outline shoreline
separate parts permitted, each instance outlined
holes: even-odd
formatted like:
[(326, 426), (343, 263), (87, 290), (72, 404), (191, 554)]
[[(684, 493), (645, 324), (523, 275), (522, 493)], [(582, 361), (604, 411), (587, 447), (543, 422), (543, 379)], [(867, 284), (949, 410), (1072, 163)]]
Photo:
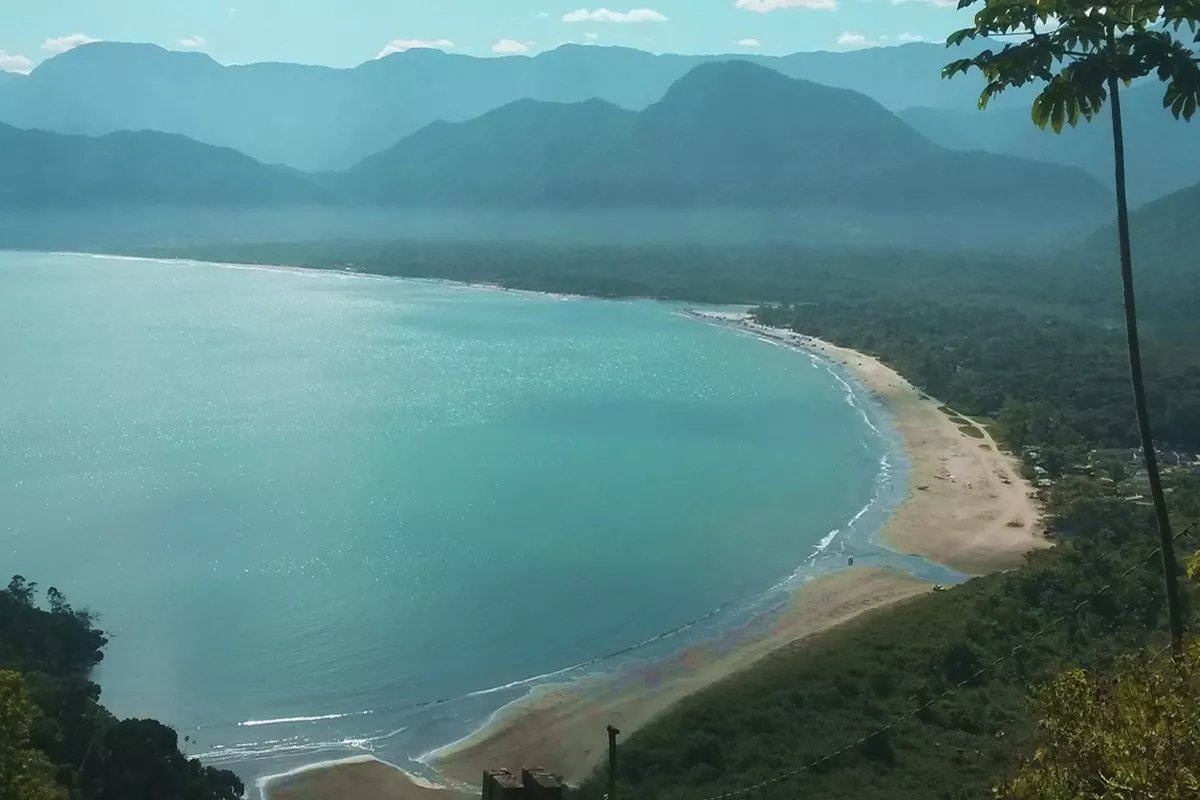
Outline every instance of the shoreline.
[(1048, 547), (1033, 487), (1021, 476), (1016, 458), (1001, 449), (984, 426), (947, 408), (914, 387), (903, 376), (874, 357), (813, 337), (756, 323), (748, 313), (688, 310), (685, 314), (700, 321), (730, 327), (800, 351), (814, 353), (838, 362), (888, 410), (897, 425), (910, 460), (908, 496), (883, 527), (882, 540), (900, 552), (914, 553), (969, 574), (983, 574), (1022, 565), (1026, 552)]
[[(894, 568), (857, 566), (811, 578), (790, 592), (790, 600), (713, 639), (694, 643), (674, 653), (607, 674), (590, 674), (563, 682), (536, 685), (527, 695), (497, 709), (479, 729), (415, 759), (438, 775), (436, 784), (368, 754), (308, 764), (288, 772), (259, 778), (254, 785), (261, 800), (349, 800), (383, 798), (430, 800), (475, 796), (484, 767), (544, 767), (576, 784), (589, 774), (605, 753), (604, 726), (613, 721), (626, 736), (694, 693), (829, 628), (932, 589), (933, 584)], [(709, 308), (678, 308), (680, 316), (731, 329), (838, 364), (894, 421), (910, 463), (905, 498), (891, 513), (878, 534), (884, 546), (898, 554), (914, 554), (968, 574), (981, 574), (1020, 565), (1028, 551), (1046, 546), (1032, 487), (1021, 477), (1014, 458), (1000, 450), (984, 427), (938, 404), (876, 358), (816, 338), (756, 323), (748, 312)], [(58, 253), (92, 258), (403, 281), (524, 294), (562, 300), (583, 297), (448, 279), (395, 276), (348, 270), (102, 253)]]
[[(385, 789), (379, 789), (378, 767), (344, 762), (306, 772), (283, 794), (270, 781), (262, 787), (264, 800), (328, 800), (360, 797), (429, 800), (432, 791), (445, 798), (474, 796), (484, 768), (536, 766), (548, 769), (575, 785), (585, 779), (606, 753), (605, 724), (615, 724), (626, 737), (692, 694), (829, 628), (933, 589), (933, 585), (892, 568), (849, 567), (804, 582), (782, 608), (763, 614), (722, 638), (689, 646), (674, 655), (610, 675), (585, 676), (569, 683), (542, 685), (495, 712), (484, 725), (463, 738), (422, 755), (419, 760), (437, 772), (448, 786), (435, 790), (394, 768)], [(984, 426), (949, 412), (876, 358), (811, 337), (753, 322), (748, 313), (688, 309), (682, 313), (693, 319), (734, 329), (839, 363), (893, 418), (910, 461), (906, 499), (894, 510), (879, 533), (884, 543), (898, 552), (916, 554), (972, 575), (1020, 566), (1027, 552), (1047, 546), (1033, 489), (1020, 475), (1015, 458), (1000, 450)]]

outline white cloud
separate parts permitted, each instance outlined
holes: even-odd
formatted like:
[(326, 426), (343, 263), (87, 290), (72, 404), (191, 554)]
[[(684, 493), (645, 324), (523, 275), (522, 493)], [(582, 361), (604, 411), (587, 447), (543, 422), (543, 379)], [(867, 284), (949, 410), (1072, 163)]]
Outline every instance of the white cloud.
[(517, 54), (527, 52), (530, 48), (531, 42), (523, 42), (511, 39), (501, 39), (494, 43), (491, 48), (492, 52), (500, 54)]
[(100, 41), (83, 33), (75, 33), (64, 36), (47, 38), (40, 47), (43, 49), (55, 53), (62, 53), (81, 45)]
[(591, 32), (585, 32), (584, 35), (585, 38), (591, 40), (597, 40), (599, 37), (599, 35)]
[(958, 0), (889, 0), (894, 5), (899, 5), (911, 2), (923, 3), (941, 8), (957, 8), (958, 4)]
[(756, 38), (745, 38), (736, 41), (735, 44), (742, 47), (757, 48), (761, 46), (761, 42)]
[(665, 22), (669, 19), (662, 13), (652, 9), (634, 9), (627, 12), (620, 12), (612, 11), (606, 8), (600, 8), (593, 11), (581, 9), (563, 15), (562, 21), (567, 23), (588, 22), (631, 23), (650, 22)]
[(842, 33), (837, 40), (837, 44), (846, 47), (868, 47), (877, 46), (878, 42), (869, 39), (862, 34), (855, 32), (848, 31)]
[(445, 38), (434, 40), (402, 39), (392, 40), (381, 50), (376, 59), (382, 58), (391, 54), (419, 48), (436, 49), (450, 49), (456, 46), (454, 42)]
[(925, 41), (925, 37), (907, 32), (902, 32), (897, 36), (897, 40), (903, 43), (921, 42)]
[(734, 7), (753, 12), (764, 13), (786, 8), (802, 8), (820, 10), (836, 11), (838, 7), (838, 0), (736, 0)]
[(197, 35), (192, 35), (178, 40), (178, 45), (188, 48), (197, 48), (202, 47), (206, 44), (206, 40), (203, 36)]
[(546, 11), (541, 11), (534, 14), (533, 13), (533, 17), (537, 19), (546, 19), (550, 18), (551, 14)]
[(33, 66), (32, 61), (23, 55), (15, 54), (9, 54), (0, 49), (0, 71), (27, 74), (32, 70)]

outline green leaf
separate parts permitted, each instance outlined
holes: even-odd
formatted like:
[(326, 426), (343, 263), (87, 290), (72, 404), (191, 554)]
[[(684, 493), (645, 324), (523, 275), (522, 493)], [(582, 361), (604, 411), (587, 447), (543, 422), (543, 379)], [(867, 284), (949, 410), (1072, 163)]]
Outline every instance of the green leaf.
[(1051, 126), (1055, 133), (1061, 133), (1064, 123), (1064, 118), (1065, 114), (1064, 103), (1063, 99), (1059, 99), (1054, 102), (1051, 112), (1050, 119)]

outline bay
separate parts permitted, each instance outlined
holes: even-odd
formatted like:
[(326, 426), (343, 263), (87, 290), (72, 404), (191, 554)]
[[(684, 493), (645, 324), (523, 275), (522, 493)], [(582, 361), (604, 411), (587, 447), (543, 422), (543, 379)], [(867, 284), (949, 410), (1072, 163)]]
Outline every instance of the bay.
[(333, 273), (56, 254), (0, 253), (0, 534), (4, 567), (98, 610), (112, 640), (98, 674), (106, 704), (118, 715), (158, 717), (189, 736), (191, 752), (252, 778), (331, 754), (370, 751), (402, 764), (463, 734), (546, 674), (605, 667), (607, 654), (636, 657), (742, 620), (768, 592), (813, 570), (835, 568), (852, 553), (888, 560), (869, 538), (903, 494), (902, 458), (882, 416), (824, 361), (682, 317), (679, 307), (646, 301), (611, 302)]

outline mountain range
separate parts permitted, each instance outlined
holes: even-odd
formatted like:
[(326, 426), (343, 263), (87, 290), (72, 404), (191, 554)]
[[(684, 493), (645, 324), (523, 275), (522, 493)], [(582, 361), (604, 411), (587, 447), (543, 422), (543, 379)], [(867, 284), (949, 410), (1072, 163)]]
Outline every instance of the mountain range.
[[(777, 57), (754, 55), (656, 55), (628, 48), (568, 45), (530, 57), (478, 58), (422, 48), (395, 53), (348, 70), (276, 62), (224, 67), (202, 53), (169, 51), (153, 45), (100, 42), (87, 44), (47, 60), (26, 77), (0, 72), (0, 121), (17, 127), (93, 136), (127, 130), (150, 130), (179, 134), (207, 144), (233, 148), (263, 162), (316, 172), (345, 170), (436, 122), (465, 122), (520, 100), (573, 104), (596, 99), (627, 110), (643, 110), (662, 99), (669, 87), (700, 64), (738, 59), (765, 66), (783, 75), (866, 94), (938, 145), (961, 151), (979, 150), (1077, 167), (1112, 186), (1111, 140), (1106, 115), (1059, 136), (1038, 129), (1028, 120), (1032, 88), (1004, 93), (983, 113), (975, 107), (982, 80), (977, 74), (942, 81), (939, 69), (948, 60), (990, 46), (983, 40), (949, 52), (942, 44), (919, 43), (842, 52), (810, 52)], [(1178, 122), (1161, 108), (1161, 86), (1137, 86), (1124, 97), (1132, 201), (1137, 205), (1200, 181), (1200, 127)]]
[(7, 178), (0, 201), (10, 206), (116, 205), (269, 206), (329, 202), (425, 208), (551, 209), (672, 208), (830, 208), (853, 213), (995, 213), (1045, 221), (1059, 218), (1084, 219), (1107, 208), (1112, 199), (1102, 185), (1081, 170), (991, 154), (954, 152), (929, 141), (877, 102), (858, 93), (791, 78), (747, 61), (724, 61), (696, 66), (646, 109), (634, 112), (597, 99), (567, 104), (522, 99), (463, 123), (435, 122), (346, 171), (306, 175), (290, 168), (265, 165), (236, 151), (157, 132), (115, 133), (98, 137), (72, 136), (7, 127), (0, 131), (0, 173)]
[(313, 171), (342, 170), (436, 121), (465, 121), (515, 101), (525, 99), (567, 103), (599, 99), (630, 110), (640, 110), (661, 99), (668, 87), (699, 64), (740, 58), (769, 67), (785, 75), (867, 94), (892, 111), (909, 107), (970, 108), (982, 85), (978, 75), (944, 82), (939, 72), (948, 55), (941, 45), (921, 43), (840, 53), (799, 53), (781, 57), (656, 55), (628, 48), (567, 45), (532, 57), (477, 58), (427, 49), (407, 50), (348, 69), (272, 63), (224, 67), (202, 53), (169, 51), (153, 45), (99, 42), (84, 45), (45, 61), (26, 78), (0, 85), (0, 121), (20, 127), (90, 135), (145, 129), (184, 135), (208, 144), (231, 147), (262, 161)]
[(699, 65), (669, 88), (662, 99), (637, 113), (597, 100), (565, 105), (523, 100), (464, 123), (435, 123), (337, 177), (342, 196), (383, 204), (472, 206), (609, 207), (836, 207), (860, 211), (953, 213), (986, 208), (1035, 215), (1060, 215), (1069, 206), (1074, 214), (1104, 208), (1111, 200), (1100, 184), (1079, 170), (991, 154), (954, 152), (930, 142), (874, 100), (851, 91), (795, 79), (743, 60)]
[(266, 166), (235, 150), (202, 144), (178, 135), (146, 131), (113, 133), (98, 137), (71, 136), (36, 130), (22, 130), (0, 123), (0, 208), (85, 208), (101, 206), (261, 206), (283, 203), (318, 202), (323, 192), (308, 177), (286, 168)]
[[(1082, 121), (1076, 129), (1066, 128), (1060, 136), (1032, 125), (1027, 104), (1019, 108), (959, 109), (911, 108), (897, 112), (901, 118), (932, 141), (953, 149), (986, 151), (1079, 167), (1111, 187), (1114, 183), (1114, 163), (1111, 118), (1107, 108), (1090, 122)], [(1135, 206), (1200, 182), (1200, 125), (1177, 120), (1162, 106), (1164, 87), (1155, 81), (1138, 85), (1122, 94), (1129, 198)]]

